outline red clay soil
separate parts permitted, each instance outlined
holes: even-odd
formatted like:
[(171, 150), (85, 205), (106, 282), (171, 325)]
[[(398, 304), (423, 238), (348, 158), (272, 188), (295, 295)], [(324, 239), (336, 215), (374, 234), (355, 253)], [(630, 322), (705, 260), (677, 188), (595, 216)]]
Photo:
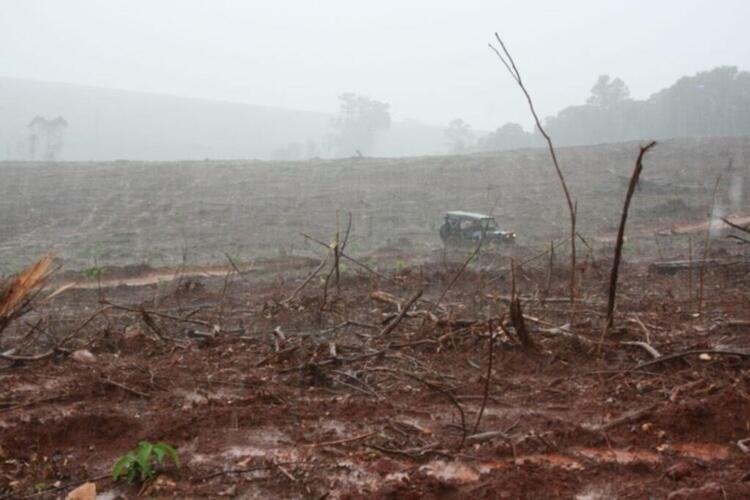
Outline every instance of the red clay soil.
[[(1, 337), (3, 349), (18, 346), (11, 356), (37, 355), (73, 332), (77, 334), (53, 355), (38, 361), (0, 360), (0, 498), (58, 498), (85, 481), (95, 481), (104, 498), (158, 497), (325, 498), (750, 498), (750, 458), (740, 441), (750, 437), (750, 352), (747, 262), (730, 256), (706, 271), (703, 313), (699, 314), (694, 293), (687, 289), (688, 274), (657, 275), (644, 264), (627, 264), (623, 269), (615, 328), (602, 338), (607, 262), (586, 268), (578, 303), (573, 310), (565, 298), (567, 279), (562, 269), (528, 264), (515, 275), (533, 345), (523, 348), (506, 314), (511, 286), (506, 259), (487, 254), (463, 273), (439, 305), (435, 303), (461, 267), (460, 260), (409, 266), (380, 278), (349, 266), (338, 285), (332, 277), (326, 292), (319, 276), (288, 301), (315, 264), (281, 273), (184, 277), (152, 285), (70, 289), (10, 327)], [(164, 466), (157, 477), (140, 486), (110, 480), (113, 462), (142, 440), (162, 441), (176, 446), (183, 466)], [(372, 298), (375, 290), (391, 293), (403, 303), (421, 289), (424, 295), (389, 334), (383, 328), (399, 314), (396, 305)], [(636, 342), (646, 342), (663, 356), (687, 350), (722, 351), (684, 356), (643, 366), (654, 358)], [(495, 337), (491, 377), (486, 381), (490, 330)], [(81, 355), (82, 348), (92, 352), (94, 360)]]

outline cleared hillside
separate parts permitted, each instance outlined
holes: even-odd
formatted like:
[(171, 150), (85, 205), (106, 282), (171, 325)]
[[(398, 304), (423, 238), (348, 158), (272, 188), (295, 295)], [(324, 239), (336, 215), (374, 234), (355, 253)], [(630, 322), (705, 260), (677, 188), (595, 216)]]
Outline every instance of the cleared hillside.
[[(480, 155), (391, 159), (321, 160), (302, 162), (212, 162), (8, 163), (0, 164), (0, 214), (0, 272), (12, 271), (53, 247), (70, 270), (99, 265), (148, 264), (158, 267), (180, 264), (184, 257), (191, 263), (225, 262), (225, 252), (240, 260), (291, 255), (309, 255), (316, 248), (300, 235), (302, 231), (327, 240), (334, 232), (338, 210), (342, 225), (349, 211), (353, 217), (350, 251), (359, 254), (390, 246), (426, 252), (442, 247), (437, 232), (444, 211), (459, 209), (494, 213), (500, 225), (518, 233), (521, 246), (543, 246), (566, 235), (567, 215), (557, 179), (545, 151), (532, 149)], [(750, 181), (750, 138), (675, 140), (661, 142), (647, 158), (641, 186), (634, 200), (628, 228), (631, 237), (643, 232), (644, 237), (628, 246), (628, 255), (637, 255), (644, 245), (660, 245), (667, 254), (671, 244), (687, 245), (685, 238), (655, 238), (657, 231), (669, 231), (673, 224), (706, 222), (714, 180), (720, 171), (724, 174), (717, 201), (725, 214), (750, 212), (750, 201), (744, 190)], [(589, 147), (561, 148), (559, 157), (578, 204), (580, 230), (585, 236), (606, 238), (615, 232), (626, 184), (638, 149), (637, 142)]]

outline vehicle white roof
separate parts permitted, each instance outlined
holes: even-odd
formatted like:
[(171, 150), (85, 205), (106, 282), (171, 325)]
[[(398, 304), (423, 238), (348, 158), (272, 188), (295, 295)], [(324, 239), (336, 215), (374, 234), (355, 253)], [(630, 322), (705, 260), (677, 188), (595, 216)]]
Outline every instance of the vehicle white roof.
[(477, 213), (461, 211), (450, 211), (445, 213), (447, 216), (467, 218), (468, 219), (478, 219), (480, 220), (493, 219), (493, 217), (488, 215)]

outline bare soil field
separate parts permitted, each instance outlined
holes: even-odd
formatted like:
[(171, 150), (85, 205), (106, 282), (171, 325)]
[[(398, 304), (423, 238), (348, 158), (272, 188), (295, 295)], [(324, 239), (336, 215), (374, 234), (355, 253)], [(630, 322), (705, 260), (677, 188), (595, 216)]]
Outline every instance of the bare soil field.
[[(561, 149), (563, 164), (579, 204), (581, 243), (575, 305), (567, 297), (566, 216), (558, 185), (544, 152), (530, 150), (483, 156), (389, 160), (369, 159), (301, 164), (3, 165), (1, 259), (8, 271), (18, 269), (53, 247), (65, 269), (53, 275), (32, 310), (0, 332), (0, 498), (59, 498), (85, 482), (95, 483), (101, 498), (161, 497), (166, 498), (744, 498), (750, 495), (750, 265), (745, 248), (707, 223), (716, 174), (723, 173), (716, 206), (742, 224), (750, 210), (740, 186), (748, 180), (748, 138), (665, 142), (647, 158), (644, 178), (631, 210), (614, 327), (604, 333), (606, 296), (616, 224), (637, 144)], [(491, 211), (520, 237), (515, 249), (485, 250), (469, 261), (470, 249), (444, 252), (436, 235), (443, 209)], [(155, 478), (137, 486), (111, 480), (112, 463), (144, 439), (176, 446), (182, 466), (163, 466)], [(327, 243), (335, 230), (338, 210), (342, 234), (351, 211), (353, 227), (337, 272), (325, 249), (298, 235), (301, 230)], [(517, 292), (524, 326), (511, 320), (509, 303)], [(652, 264), (682, 260), (673, 270)], [(81, 273), (95, 263), (97, 272)]]
[[(398, 159), (321, 160), (297, 163), (270, 162), (78, 163), (39, 164), (0, 163), (0, 274), (14, 273), (53, 247), (67, 270), (140, 264), (156, 267), (226, 263), (225, 252), (237, 261), (292, 255), (308, 256), (319, 249), (298, 234), (304, 232), (328, 239), (335, 231), (337, 211), (343, 226), (348, 211), (353, 217), (350, 251), (360, 254), (386, 247), (408, 248), (418, 253), (440, 248), (438, 231), (445, 210), (492, 211), (501, 227), (518, 233), (521, 246), (542, 246), (567, 235), (567, 212), (547, 151), (533, 149), (481, 155)], [(655, 251), (654, 230), (670, 232), (672, 225), (687, 221), (704, 223), (716, 174), (724, 171), (720, 202), (726, 213), (750, 212), (750, 198), (743, 191), (750, 181), (746, 158), (750, 157), (750, 139), (744, 138), (664, 141), (649, 154), (628, 227), (633, 234), (646, 227), (649, 236), (627, 249), (630, 255)], [(637, 143), (560, 149), (560, 160), (578, 204), (579, 228), (583, 236), (615, 234), (625, 189), (638, 149)], [(665, 238), (663, 251), (668, 252), (673, 239)]]

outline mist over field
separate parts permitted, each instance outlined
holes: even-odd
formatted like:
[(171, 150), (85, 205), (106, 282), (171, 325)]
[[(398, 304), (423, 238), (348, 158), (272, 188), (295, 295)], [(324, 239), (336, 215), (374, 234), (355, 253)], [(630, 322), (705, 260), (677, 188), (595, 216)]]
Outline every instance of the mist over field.
[[(419, 1), (362, 5), (338, 0), (315, 3), (288, 0), (277, 2), (157, 2), (142, 9), (125, 2), (102, 3), (82, 0), (61, 3), (37, 0), (8, 4), (0, 21), (0, 43), (4, 49), (0, 71), (0, 160), (136, 160), (269, 159), (302, 160), (316, 157), (413, 156), (542, 146), (523, 98), (486, 45), (499, 30), (516, 57), (542, 116), (560, 146), (672, 137), (742, 135), (748, 133), (747, 33), (740, 20), (750, 14), (746, 1), (725, 1), (714, 7), (701, 2), (602, 2), (594, 1), (514, 3), (481, 1), (450, 5)], [(35, 116), (51, 121), (60, 116), (67, 125), (45, 132), (31, 125)], [(373, 108), (366, 110), (367, 103), (383, 104), (384, 116), (379, 118)], [(347, 124), (340, 121), (346, 112), (363, 114)], [(341, 100), (348, 93), (366, 101)], [(43, 142), (55, 142), (49, 152)]]
[(708, 499), (750, 498), (750, 35), (748, 0), (498, 0), (436, 1), (266, 0), (21, 0), (0, 3), (0, 499), (261, 498), (443, 498)]

